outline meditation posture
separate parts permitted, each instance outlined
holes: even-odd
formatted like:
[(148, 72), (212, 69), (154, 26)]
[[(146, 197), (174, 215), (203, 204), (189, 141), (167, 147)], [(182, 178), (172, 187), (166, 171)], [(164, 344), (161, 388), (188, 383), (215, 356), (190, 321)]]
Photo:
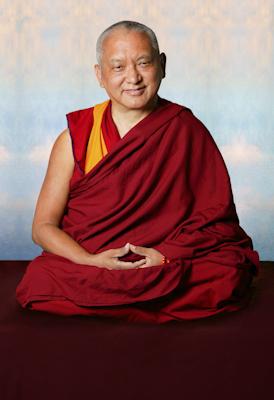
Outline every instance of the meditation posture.
[(30, 262), (25, 273), (16, 290), (16, 297), (22, 307), (66, 316), (79, 315), (120, 318), (129, 321), (163, 323), (173, 320), (188, 320), (207, 317), (220, 313), (236, 311), (248, 304), (253, 277), (258, 274), (259, 258), (250, 238), (240, 226), (233, 198), (229, 174), (220, 152), (209, 131), (190, 109), (158, 96), (158, 90), (165, 75), (166, 55), (160, 52), (154, 32), (143, 24), (131, 21), (122, 21), (108, 27), (98, 38), (95, 72), (100, 85), (107, 92), (108, 100), (91, 107), (67, 113), (68, 127), (57, 138), (52, 149), (46, 174), (38, 199), (33, 221), (32, 240), (43, 249), (42, 253)]

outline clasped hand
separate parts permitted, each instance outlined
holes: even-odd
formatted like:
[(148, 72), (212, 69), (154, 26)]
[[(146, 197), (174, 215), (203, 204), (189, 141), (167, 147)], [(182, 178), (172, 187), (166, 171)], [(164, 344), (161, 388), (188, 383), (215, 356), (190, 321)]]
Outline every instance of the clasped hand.
[[(141, 246), (135, 246), (132, 244), (128, 243), (124, 246), (119, 248), (109, 249), (100, 253), (94, 254), (92, 255), (91, 264), (95, 266), (102, 267), (109, 269), (122, 269), (143, 268), (152, 266), (160, 264), (164, 256), (157, 250), (153, 248), (149, 248)], [(119, 260), (119, 258), (127, 254), (130, 250), (134, 253), (145, 257), (140, 260), (132, 262)]]

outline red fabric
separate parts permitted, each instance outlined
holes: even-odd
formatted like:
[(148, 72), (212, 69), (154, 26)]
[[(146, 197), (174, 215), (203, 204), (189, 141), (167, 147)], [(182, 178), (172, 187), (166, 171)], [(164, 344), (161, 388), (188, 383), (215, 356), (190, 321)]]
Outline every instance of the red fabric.
[[(66, 115), (72, 143), (73, 153), (75, 161), (74, 173), (71, 179), (71, 185), (85, 174), (85, 162), (88, 143), (93, 123), (93, 112), (94, 106), (86, 109), (74, 111)], [(105, 143), (109, 153), (119, 140), (121, 140), (118, 130), (112, 118), (111, 111), (111, 103), (110, 101), (104, 112), (102, 123), (102, 130)]]
[[(258, 273), (259, 263), (258, 253), (254, 251), (251, 239), (240, 226), (233, 200), (229, 176), (222, 157), (210, 133), (200, 120), (188, 108), (160, 98), (160, 107), (137, 124), (121, 139), (116, 141), (109, 153), (85, 176), (82, 170), (85, 150), (91, 126), (91, 108), (67, 115), (76, 161), (75, 172), (71, 180), (68, 203), (60, 227), (91, 253), (96, 253), (112, 248), (121, 247), (127, 242), (157, 249), (170, 259), (170, 263), (139, 269), (115, 270), (76, 264), (65, 258), (44, 251), (30, 263), (25, 274), (16, 291), (17, 298), (23, 307), (66, 315), (81, 314), (124, 318), (131, 321), (141, 321), (162, 323), (174, 319), (190, 319), (207, 317), (221, 312), (237, 310), (246, 304), (252, 277)], [(143, 257), (132, 253), (120, 258), (124, 260), (136, 260)]]
[(105, 110), (102, 121), (102, 130), (104, 138), (104, 139), (108, 152), (110, 152), (117, 142), (119, 142), (121, 139), (120, 135), (116, 126), (112, 118), (111, 109), (112, 105), (111, 100)]

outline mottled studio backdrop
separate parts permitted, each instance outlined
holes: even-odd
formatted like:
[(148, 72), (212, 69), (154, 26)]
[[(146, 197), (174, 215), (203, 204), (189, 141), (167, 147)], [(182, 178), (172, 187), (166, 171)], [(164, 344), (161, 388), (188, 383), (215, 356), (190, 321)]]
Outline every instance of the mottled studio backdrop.
[(273, 32), (273, 0), (176, 0), (172, 1), (164, 0), (93, 0), (0, 0), (0, 206), (0, 259), (30, 259), (39, 254), (42, 250), (31, 242), (31, 225), (36, 201), (46, 170), (50, 150), (55, 139), (66, 126), (66, 113), (78, 109), (89, 107), (108, 98), (97, 84), (93, 71), (95, 60), (95, 42), (101, 31), (114, 22), (124, 19), (133, 19), (149, 25), (158, 34), (160, 49), (167, 53), (167, 75), (161, 86), (160, 95), (191, 108), (194, 113), (209, 129), (224, 156), (231, 178), (235, 201), (241, 225), (253, 239), (254, 245), (264, 260), (274, 260), (274, 136), (273, 128), (274, 116), (273, 97), (274, 85)]

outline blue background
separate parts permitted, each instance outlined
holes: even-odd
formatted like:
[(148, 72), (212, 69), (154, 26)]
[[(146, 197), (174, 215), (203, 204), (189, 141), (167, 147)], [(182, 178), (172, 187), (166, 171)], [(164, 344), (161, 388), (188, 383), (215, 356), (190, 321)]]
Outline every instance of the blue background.
[(66, 113), (91, 106), (108, 98), (98, 84), (93, 71), (95, 61), (95, 44), (98, 36), (108, 25), (123, 19), (132, 19), (145, 23), (153, 29), (158, 37), (160, 48), (167, 56), (167, 77), (163, 80), (159, 95), (191, 108), (193, 112), (208, 128), (222, 152), (230, 174), (235, 202), (241, 225), (252, 238), (254, 245), (263, 260), (274, 260), (274, 143), (273, 126), (274, 118), (273, 95), (274, 91), (273, 28), (273, 1), (229, 1), (221, 0), (181, 1), (152, 0), (148, 1), (102, 0), (78, 0), (36, 1), (2, 0), (0, 7), (0, 166), (0, 259), (31, 259), (43, 251), (31, 241), (31, 226), (36, 202), (46, 171), (49, 155), (55, 139), (66, 126)]

